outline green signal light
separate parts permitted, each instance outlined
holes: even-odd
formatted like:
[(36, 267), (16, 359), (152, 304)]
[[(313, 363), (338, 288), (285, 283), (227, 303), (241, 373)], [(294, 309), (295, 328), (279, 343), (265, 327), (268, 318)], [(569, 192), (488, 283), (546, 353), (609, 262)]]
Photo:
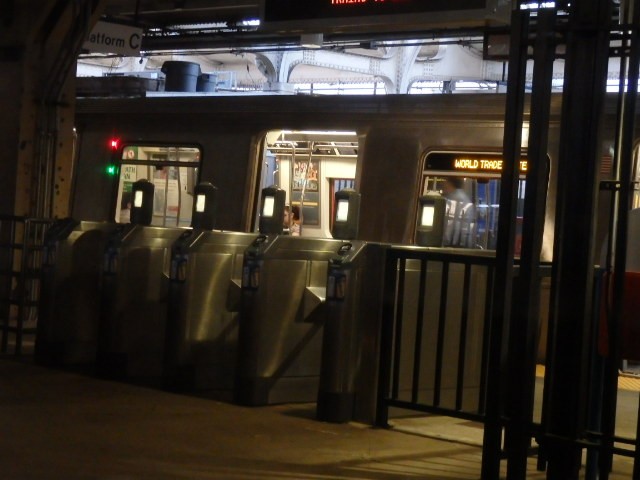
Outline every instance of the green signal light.
[(116, 176), (118, 173), (118, 169), (116, 165), (107, 165), (106, 170), (107, 175), (112, 176)]

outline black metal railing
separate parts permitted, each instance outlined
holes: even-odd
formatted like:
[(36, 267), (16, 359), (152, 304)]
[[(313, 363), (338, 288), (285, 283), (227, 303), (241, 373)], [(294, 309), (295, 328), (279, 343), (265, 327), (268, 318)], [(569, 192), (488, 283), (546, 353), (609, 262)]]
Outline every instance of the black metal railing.
[(487, 376), (488, 340), (495, 258), (491, 256), (430, 251), (407, 248), (392, 248), (387, 252), (384, 290), (380, 374), (376, 423), (385, 426), (388, 421), (388, 408), (395, 407), (483, 422), (485, 417), (485, 396)]
[(53, 221), (46, 219), (34, 219), (8, 215), (0, 216), (0, 330), (2, 334), (0, 351), (4, 354), (8, 353), (11, 339), (14, 355), (21, 355), (23, 347), (24, 335), (36, 333), (37, 311), (40, 292), (40, 281), (45, 233)]

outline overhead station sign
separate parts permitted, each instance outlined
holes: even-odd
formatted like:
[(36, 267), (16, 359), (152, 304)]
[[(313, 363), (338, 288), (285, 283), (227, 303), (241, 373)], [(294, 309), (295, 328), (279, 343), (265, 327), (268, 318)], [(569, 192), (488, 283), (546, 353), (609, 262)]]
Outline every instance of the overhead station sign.
[(91, 32), (82, 47), (90, 52), (103, 53), (108, 53), (126, 56), (138, 56), (140, 53), (143, 32), (141, 28), (105, 22), (98, 22)]
[(385, 26), (389, 29), (400, 30), (412, 29), (445, 23), (451, 26), (458, 24), (483, 23), (492, 18), (499, 20), (499, 16), (509, 11), (510, 0), (303, 0), (264, 0), (262, 20), (264, 27), (292, 31), (319, 31), (353, 29), (372, 26)]

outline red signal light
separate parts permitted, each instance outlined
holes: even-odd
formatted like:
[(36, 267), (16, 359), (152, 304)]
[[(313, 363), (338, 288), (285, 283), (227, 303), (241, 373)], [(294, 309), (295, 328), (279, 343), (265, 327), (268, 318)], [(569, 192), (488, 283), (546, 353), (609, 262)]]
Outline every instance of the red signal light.
[(113, 150), (118, 150), (120, 143), (120, 139), (114, 138), (109, 140), (109, 145), (112, 151)]

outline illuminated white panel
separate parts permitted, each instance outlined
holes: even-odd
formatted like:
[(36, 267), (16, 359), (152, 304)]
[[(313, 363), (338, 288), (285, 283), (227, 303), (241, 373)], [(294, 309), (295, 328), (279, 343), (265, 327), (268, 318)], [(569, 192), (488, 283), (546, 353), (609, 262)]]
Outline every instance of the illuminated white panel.
[(201, 213), (205, 211), (205, 202), (206, 198), (204, 194), (199, 194), (198, 196), (197, 194), (196, 205), (196, 212)]
[(262, 214), (264, 217), (273, 217), (274, 211), (275, 198), (272, 196), (266, 196), (264, 199), (263, 209)]
[(143, 204), (143, 192), (140, 190), (136, 190), (135, 193), (134, 203), (134, 207), (140, 208)]
[(421, 221), (420, 225), (423, 227), (432, 227), (434, 222), (434, 217), (435, 209), (433, 205), (424, 205), (422, 210)]
[(348, 200), (339, 200), (337, 206), (336, 221), (344, 222), (347, 221), (348, 217), (349, 209), (349, 204)]

